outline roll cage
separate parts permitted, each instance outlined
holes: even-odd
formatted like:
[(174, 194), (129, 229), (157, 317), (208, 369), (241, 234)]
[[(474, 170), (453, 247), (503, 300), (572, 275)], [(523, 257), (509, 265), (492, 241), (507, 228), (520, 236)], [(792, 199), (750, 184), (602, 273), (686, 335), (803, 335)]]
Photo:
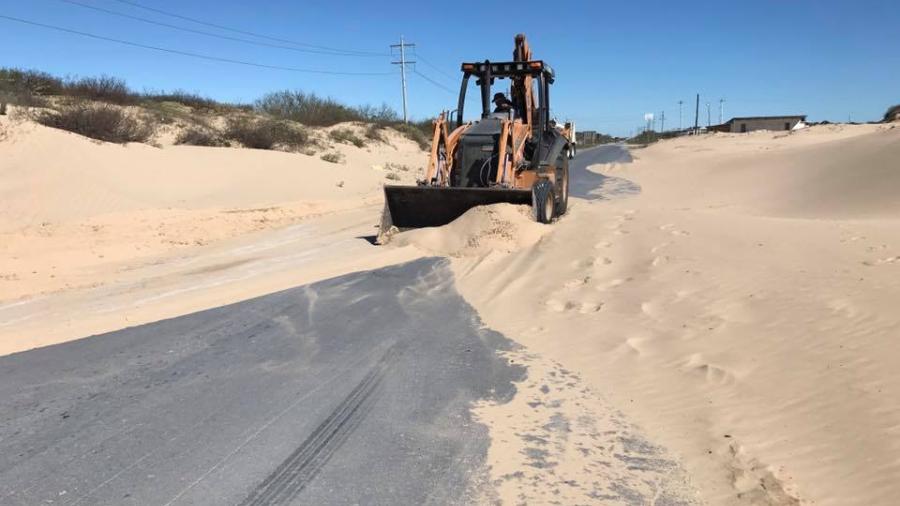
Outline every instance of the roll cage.
[[(538, 138), (542, 132), (549, 130), (549, 86), (554, 82), (555, 76), (553, 69), (542, 61), (491, 62), (487, 60), (479, 63), (464, 63), (460, 66), (463, 73), (458, 103), (456, 127), (462, 126), (469, 78), (476, 76), (476, 83), (480, 88), (482, 118), (488, 118), (491, 112), (491, 86), (497, 78), (509, 78), (513, 80), (511, 100), (518, 117), (522, 118), (523, 123), (531, 125), (533, 134)], [(531, 83), (534, 79), (537, 83), (538, 100), (535, 106)]]

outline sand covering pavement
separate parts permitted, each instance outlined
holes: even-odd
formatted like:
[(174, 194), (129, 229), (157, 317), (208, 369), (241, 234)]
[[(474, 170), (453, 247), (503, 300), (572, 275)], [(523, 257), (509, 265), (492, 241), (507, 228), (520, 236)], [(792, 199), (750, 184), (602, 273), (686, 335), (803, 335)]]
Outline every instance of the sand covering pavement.
[[(475, 210), (447, 227), (399, 234), (389, 247), (373, 248), (354, 237), (374, 232), (384, 173), (371, 167), (388, 162), (424, 166), (424, 154), (406, 141), (360, 150), (346, 146), (347, 164), (338, 166), (305, 155), (218, 148), (112, 146), (30, 124), (9, 126), (0, 147), (0, 352), (10, 352), (183, 313), (346, 272), (434, 254), (450, 256), (460, 292), (478, 310), (485, 324), (525, 346), (513, 359), (530, 365), (530, 375), (511, 404), (477, 406), (476, 415), (491, 427), (493, 442), (489, 457), (499, 496), (509, 502), (616, 503), (632, 493), (664, 503), (659, 491), (678, 490), (710, 504), (892, 504), (900, 492), (900, 313), (900, 126), (823, 126), (792, 134), (766, 132), (676, 139), (633, 151), (634, 163), (598, 165), (594, 170), (639, 184), (641, 193), (612, 200), (571, 200), (571, 213), (549, 227), (531, 222), (526, 210), (503, 205)], [(639, 481), (622, 455), (638, 451), (657, 464)], [(79, 323), (95, 310), (109, 311), (88, 324)], [(596, 476), (622, 477), (599, 484)]]
[[(341, 143), (319, 148), (314, 155), (250, 149), (177, 146), (165, 141), (158, 147), (141, 144), (120, 145), (105, 143), (7, 116), (0, 116), (0, 263), (0, 353), (9, 353), (184, 314), (353, 271), (411, 259), (410, 253), (375, 249), (356, 237), (374, 234), (384, 181), (412, 182), (427, 160), (414, 142), (386, 130), (387, 143), (370, 141), (363, 149)], [(342, 152), (345, 163), (329, 163), (318, 158), (323, 153)], [(357, 125), (334, 126), (361, 130)]]
[[(900, 129), (885, 125), (818, 127), (791, 135), (770, 132), (678, 139), (633, 151), (634, 163), (594, 166), (599, 172), (632, 180), (642, 188), (641, 195), (609, 201), (574, 201), (571, 212), (530, 245), (509, 254), (500, 251), (470, 256), (456, 254), (454, 264), (461, 292), (478, 310), (486, 324), (523, 344), (530, 353), (577, 373), (592, 392), (587, 398), (567, 399), (563, 392), (541, 396), (540, 383), (524, 385), (520, 398), (544, 399), (537, 408), (525, 403), (481, 407), (480, 412), (497, 434), (490, 458), (495, 469), (509, 470), (512, 461), (523, 474), (496, 473), (503, 498), (539, 503), (559, 500), (567, 504), (590, 502), (591, 487), (566, 487), (565, 483), (589, 484), (598, 471), (596, 456), (614, 468), (622, 463), (609, 443), (566, 449), (566, 444), (534, 444), (531, 435), (552, 436), (541, 421), (525, 431), (521, 420), (536, 415), (549, 400), (570, 420), (602, 418), (611, 409), (619, 409), (652, 440), (678, 456), (701, 500), (711, 504), (893, 504), (900, 492), (900, 312)], [(553, 473), (537, 472), (527, 464), (528, 449), (545, 449), (560, 462)], [(657, 483), (630, 483), (650, 497)], [(579, 432), (572, 429), (569, 446)]]

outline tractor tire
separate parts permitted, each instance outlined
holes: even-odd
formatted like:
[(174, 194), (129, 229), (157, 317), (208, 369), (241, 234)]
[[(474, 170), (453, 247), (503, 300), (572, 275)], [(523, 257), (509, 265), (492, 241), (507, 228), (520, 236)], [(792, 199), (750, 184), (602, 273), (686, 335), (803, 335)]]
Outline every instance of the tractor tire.
[(567, 212), (569, 193), (569, 179), (568, 160), (563, 160), (561, 167), (557, 172), (556, 185), (556, 204), (555, 215), (558, 217), (563, 215)]
[(546, 180), (539, 180), (532, 186), (532, 204), (535, 220), (540, 223), (549, 224), (553, 220), (555, 213), (555, 194), (553, 184)]

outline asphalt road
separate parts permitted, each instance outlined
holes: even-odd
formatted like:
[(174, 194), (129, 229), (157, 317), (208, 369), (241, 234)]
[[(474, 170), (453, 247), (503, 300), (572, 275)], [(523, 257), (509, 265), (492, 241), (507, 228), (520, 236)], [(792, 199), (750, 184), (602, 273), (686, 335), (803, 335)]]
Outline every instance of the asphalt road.
[[(446, 260), (431, 258), (369, 272), (356, 273), (219, 308), (0, 358), (0, 504), (6, 505), (341, 504), (447, 504), (471, 502), (486, 479), (484, 464), (488, 441), (487, 428), (471, 420), (468, 406), (476, 400), (510, 398), (525, 372), (496, 353), (513, 345), (502, 336), (482, 326), (476, 313), (457, 293)], [(633, 184), (587, 171), (591, 164), (627, 161), (627, 151), (618, 145), (584, 150), (572, 163), (571, 195), (595, 199), (616, 191), (640, 191)]]
[(141, 504), (440, 504), (469, 502), (480, 483), (488, 441), (487, 428), (470, 420), (468, 406), (474, 400), (508, 398), (525, 371), (501, 359), (495, 352), (511, 345), (500, 335), (482, 327), (475, 313), (456, 292), (446, 260), (430, 258), (374, 271), (353, 274), (190, 315), (0, 358), (0, 505)]

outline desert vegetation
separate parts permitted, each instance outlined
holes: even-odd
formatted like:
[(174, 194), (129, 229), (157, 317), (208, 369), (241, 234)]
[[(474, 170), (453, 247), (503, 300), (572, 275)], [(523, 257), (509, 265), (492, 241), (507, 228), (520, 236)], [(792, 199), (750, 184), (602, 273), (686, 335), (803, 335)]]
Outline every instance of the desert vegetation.
[(344, 161), (344, 157), (341, 153), (335, 152), (325, 153), (325, 154), (321, 155), (320, 159), (324, 161), (337, 164), (337, 163), (341, 163)]
[[(183, 90), (138, 92), (128, 86), (124, 80), (110, 76), (63, 78), (41, 71), (0, 67), (0, 109), (5, 110), (5, 104), (27, 110), (27, 114), (40, 123), (108, 142), (149, 142), (162, 126), (177, 126), (176, 144), (214, 147), (236, 145), (258, 149), (309, 150), (316, 142), (307, 127), (326, 127), (349, 122), (365, 124), (362, 133), (350, 128), (338, 128), (327, 134), (327, 140), (363, 148), (369, 142), (387, 142), (387, 130), (392, 129), (425, 149), (430, 145), (431, 119), (409, 124), (402, 122), (396, 112), (388, 106), (349, 106), (332, 99), (301, 91), (285, 90), (269, 93), (250, 104), (223, 102)], [(224, 123), (215, 120), (224, 116)]]
[(99, 140), (116, 143), (147, 142), (152, 138), (156, 128), (153, 123), (135, 113), (130, 113), (122, 109), (109, 104), (101, 103), (78, 102), (74, 104), (63, 106), (57, 110), (42, 110), (33, 117), (36, 121), (46, 126), (65, 130)]
[(366, 146), (366, 140), (355, 133), (352, 129), (346, 128), (339, 128), (329, 131), (329, 138), (334, 141), (340, 143), (351, 144), (359, 148)]
[(175, 145), (187, 145), (209, 147), (227, 147), (231, 145), (229, 141), (224, 138), (221, 134), (214, 130), (196, 126), (185, 128), (180, 132), (175, 140)]
[(228, 139), (236, 141), (245, 147), (257, 149), (272, 149), (281, 148), (294, 151), (310, 144), (310, 137), (306, 129), (297, 124), (277, 119), (253, 117), (242, 115), (229, 118), (223, 134)]

